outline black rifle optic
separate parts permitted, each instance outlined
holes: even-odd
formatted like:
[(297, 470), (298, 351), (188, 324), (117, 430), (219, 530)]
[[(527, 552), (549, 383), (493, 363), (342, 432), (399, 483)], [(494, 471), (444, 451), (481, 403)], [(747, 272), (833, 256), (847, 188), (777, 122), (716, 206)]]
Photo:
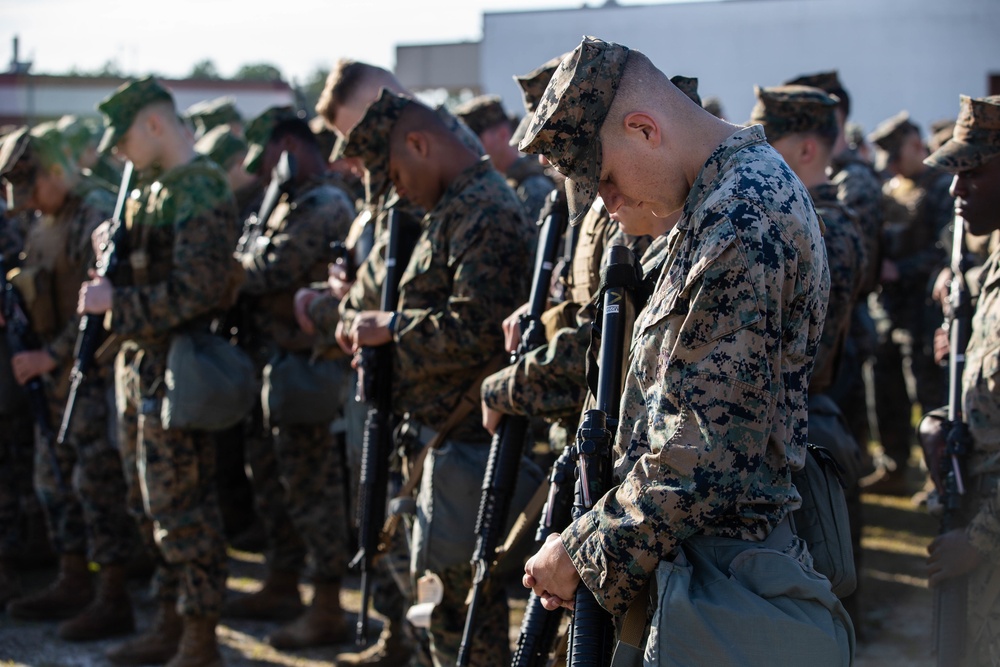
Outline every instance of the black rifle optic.
[[(368, 404), (362, 447), (358, 505), (359, 549), (349, 567), (359, 568), (361, 576), (361, 600), (356, 629), (356, 642), (359, 646), (367, 643), (368, 627), (368, 606), (370, 594), (370, 577), (375, 561), (380, 555), (381, 534), (386, 515), (389, 475), (389, 464), (393, 449), (392, 420), (392, 383), (393, 353), (392, 343), (362, 348), (358, 370), (357, 400)], [(399, 296), (398, 289), (400, 277), (408, 262), (419, 232), (419, 224), (395, 209), (390, 209), (388, 215), (388, 240), (386, 250), (386, 277), (382, 286), (381, 309), (388, 312), (397, 310)]]
[[(524, 452), (530, 425), (529, 417), (504, 415), (501, 419), (491, 443), (476, 526), (476, 544), (472, 558), (473, 575), (465, 626), (457, 658), (457, 667), (467, 667), (471, 654), (473, 633), (477, 630), (476, 619), (482, 596), (490, 582), (490, 571), (497, 558), (497, 548), (503, 536), (518, 475), (519, 465)], [(541, 322), (541, 317), (547, 306), (553, 267), (563, 226), (558, 206), (553, 205), (541, 228), (527, 312), (520, 317), (518, 325), (521, 332), (521, 341), (516, 352), (512, 355), (511, 363), (515, 363), (520, 357), (546, 343), (544, 327)], [(558, 195), (554, 190), (550, 197), (554, 198)]]
[[(79, 389), (88, 374), (92, 372), (95, 361), (95, 354), (106, 336), (103, 324), (103, 316), (85, 314), (80, 317), (79, 329), (74, 352), (74, 363), (70, 375), (70, 388), (57, 439), (60, 445), (65, 442), (72, 423)], [(101, 255), (97, 260), (96, 271), (98, 276), (105, 277), (113, 281), (120, 262), (128, 231), (124, 222), (124, 212), (126, 203), (131, 193), (134, 173), (132, 161), (126, 161), (123, 171), (107, 241), (101, 248)]]
[[(607, 265), (602, 272), (601, 329), (596, 407), (584, 413), (574, 446), (578, 474), (574, 496), (573, 519), (579, 519), (603, 496), (612, 489), (613, 461), (613, 432), (617, 426), (624, 377), (623, 366), (626, 347), (630, 344), (634, 314), (635, 295), (641, 281), (641, 270), (632, 251), (625, 247), (616, 245), (609, 248)], [(568, 644), (567, 667), (605, 667), (610, 664), (614, 645), (614, 628), (612, 616), (603, 609), (589, 589), (581, 582), (576, 591)]]

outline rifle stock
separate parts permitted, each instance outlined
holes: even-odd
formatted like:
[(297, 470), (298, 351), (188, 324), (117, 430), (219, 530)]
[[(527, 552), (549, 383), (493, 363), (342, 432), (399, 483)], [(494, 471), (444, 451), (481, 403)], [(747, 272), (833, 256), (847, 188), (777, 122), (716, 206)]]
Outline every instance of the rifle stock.
[[(105, 336), (102, 316), (89, 315), (85, 314), (80, 317), (79, 330), (74, 353), (74, 363), (70, 375), (70, 388), (57, 439), (58, 445), (64, 443), (72, 423), (79, 389), (86, 377), (93, 369), (95, 354)], [(98, 276), (113, 279), (119, 265), (121, 250), (125, 242), (127, 232), (124, 222), (124, 210), (132, 188), (134, 169), (132, 162), (127, 160), (124, 167), (108, 240), (102, 248), (102, 255), (98, 258), (96, 267)]]
[[(359, 549), (349, 567), (361, 569), (361, 600), (356, 629), (356, 643), (360, 646), (367, 643), (368, 627), (368, 609), (372, 569), (376, 560), (383, 552), (381, 533), (386, 515), (389, 475), (389, 460), (393, 451), (392, 416), (392, 375), (393, 357), (392, 343), (362, 349), (359, 360), (357, 400), (368, 404), (362, 447), (360, 478), (358, 494)], [(390, 209), (388, 215), (388, 242), (386, 250), (386, 277), (382, 286), (381, 307), (382, 311), (394, 311), (398, 308), (399, 281), (414, 246), (419, 228), (395, 209)]]
[[(961, 412), (962, 381), (965, 359), (965, 351), (970, 335), (973, 310), (970, 295), (964, 279), (964, 220), (956, 215), (954, 222), (952, 256), (951, 260), (952, 280), (949, 297), (950, 309), (949, 333), (950, 337), (948, 419), (951, 426), (947, 438), (945, 455), (942, 459), (941, 479), (943, 486), (943, 511), (940, 529), (942, 534), (961, 527), (964, 523), (967, 496), (965, 486), (965, 461), (968, 454), (970, 437)], [(964, 575), (946, 580), (935, 588), (934, 603), (934, 643), (939, 667), (961, 664), (965, 654), (967, 622), (968, 577)]]
[[(469, 595), (466, 622), (457, 658), (457, 667), (467, 667), (471, 654), (472, 640), (481, 599), (490, 581), (490, 571), (496, 560), (496, 553), (507, 524), (507, 519), (530, 426), (529, 417), (504, 415), (492, 440), (483, 486), (476, 528), (477, 539), (472, 559), (473, 580)], [(557, 207), (553, 205), (541, 228), (531, 289), (528, 310), (519, 320), (521, 341), (510, 363), (514, 363), (524, 354), (545, 344), (544, 328), (541, 324), (541, 317), (547, 305), (549, 288), (562, 225)], [(558, 194), (553, 191), (551, 198)]]
[[(596, 408), (584, 412), (574, 447), (578, 463), (578, 473), (572, 514), (575, 521), (587, 513), (600, 498), (612, 488), (613, 462), (613, 433), (617, 425), (624, 376), (623, 369), (626, 346), (630, 344), (634, 314), (634, 295), (640, 279), (638, 266), (632, 251), (624, 246), (612, 246), (608, 251), (608, 262), (602, 273), (602, 285), (606, 286), (602, 299), (601, 332)], [(576, 592), (568, 645), (567, 662), (568, 667), (603, 667), (610, 664), (614, 643), (614, 627), (611, 615), (601, 606), (588, 588), (581, 582)]]

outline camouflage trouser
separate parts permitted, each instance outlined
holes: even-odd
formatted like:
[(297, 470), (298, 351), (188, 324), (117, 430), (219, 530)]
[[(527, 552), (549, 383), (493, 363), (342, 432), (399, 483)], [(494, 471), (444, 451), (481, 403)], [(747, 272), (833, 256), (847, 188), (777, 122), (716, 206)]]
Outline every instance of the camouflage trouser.
[[(125, 508), (125, 485), (120, 457), (112, 435), (115, 429), (112, 419), (114, 402), (113, 387), (99, 377), (82, 383), (77, 395), (73, 420), (65, 441), (61, 446), (53, 443), (56, 458), (65, 486), (61, 488), (57, 481), (50, 451), (41, 438), (36, 439), (34, 477), (35, 489), (45, 513), (51, 542), (57, 553), (87, 554), (89, 559), (101, 564), (122, 563), (132, 554), (135, 527)], [(50, 410), (53, 425), (59, 425), (66, 401), (55, 398), (50, 391)]]
[(11, 557), (21, 552), (23, 535), (22, 526), (24, 516), (23, 503), (26, 497), (33, 495), (30, 483), (32, 472), (32, 423), (26, 414), (0, 417), (0, 557)]
[(247, 460), (251, 468), (257, 508), (268, 534), (268, 565), (274, 570), (297, 572), (301, 570), (304, 554), (308, 552), (313, 580), (317, 582), (340, 581), (346, 572), (348, 559), (347, 518), (344, 506), (344, 483), (340, 451), (335, 447), (328, 423), (309, 425), (288, 425), (272, 427), (272, 437), (254, 436), (246, 441)]
[(924, 412), (936, 408), (945, 402), (947, 379), (944, 369), (936, 365), (926, 351), (924, 339), (901, 329), (888, 329), (886, 322), (880, 322), (880, 338), (874, 365), (875, 405), (881, 443), (885, 453), (899, 465), (905, 467), (913, 441), (912, 410), (914, 403), (920, 403)]
[(215, 485), (215, 455), (211, 433), (162, 428), (160, 417), (160, 404), (165, 388), (162, 380), (166, 364), (166, 350), (144, 350), (128, 344), (120, 352), (116, 367), (117, 387), (124, 389), (118, 399), (118, 414), (122, 455), (128, 486), (128, 504), (131, 512), (144, 515), (152, 525), (152, 532), (159, 558), (154, 584), (160, 601), (177, 600), (179, 612), (186, 615), (219, 615), (224, 594), (227, 570), (224, 538)]
[(985, 563), (971, 573), (969, 580), (969, 636), (967, 664), (977, 667), (1000, 667), (1000, 595), (991, 600), (986, 599), (986, 595), (996, 595), (1000, 590), (1000, 568), (994, 563)]
[[(469, 564), (448, 567), (437, 573), (444, 583), (444, 597), (441, 603), (435, 607), (431, 617), (431, 654), (435, 667), (449, 667), (455, 665), (465, 626), (467, 611), (466, 600), (472, 581), (472, 570)], [(509, 609), (505, 589), (500, 581), (497, 585), (488, 587), (478, 606), (469, 664), (479, 667), (504, 667), (510, 664), (509, 621)]]

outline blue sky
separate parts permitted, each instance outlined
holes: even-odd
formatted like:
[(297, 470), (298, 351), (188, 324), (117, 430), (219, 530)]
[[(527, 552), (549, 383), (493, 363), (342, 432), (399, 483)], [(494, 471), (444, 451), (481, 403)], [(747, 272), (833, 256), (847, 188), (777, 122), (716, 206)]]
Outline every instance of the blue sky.
[[(20, 38), (20, 59), (33, 61), (33, 73), (63, 73), (75, 66), (82, 71), (95, 71), (113, 59), (128, 75), (153, 72), (170, 78), (187, 75), (195, 63), (210, 58), (223, 76), (233, 75), (242, 64), (267, 62), (278, 67), (288, 79), (303, 80), (318, 68), (327, 68), (339, 57), (349, 57), (388, 67), (394, 66), (395, 45), (476, 40), (482, 35), (482, 12), (598, 6), (605, 0), (286, 0), (242, 2), (225, 0), (0, 0), (0, 62), (10, 62), (13, 36)], [(619, 0), (620, 4), (639, 4), (634, 0)]]

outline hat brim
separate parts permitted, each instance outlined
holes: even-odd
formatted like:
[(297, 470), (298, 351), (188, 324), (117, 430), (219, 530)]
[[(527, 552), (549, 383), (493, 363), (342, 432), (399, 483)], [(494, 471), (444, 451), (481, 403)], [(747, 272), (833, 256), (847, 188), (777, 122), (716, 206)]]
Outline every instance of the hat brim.
[(526, 135), (531, 122), (533, 113), (526, 113), (521, 119), (515, 129), (509, 144), (511, 146), (517, 148)]
[(116, 146), (121, 139), (124, 133), (113, 126), (109, 126), (105, 130), (98, 147), (98, 152), (103, 155), (109, 154), (112, 148)]
[(5, 175), (13, 169), (23, 154), (29, 142), (29, 130), (28, 126), (24, 126), (5, 137), (0, 145), (0, 176)]
[(259, 172), (264, 152), (264, 147), (259, 144), (254, 143), (249, 146), (246, 157), (244, 159), (243, 164), (246, 171), (251, 174), (256, 174)]
[(956, 140), (952, 138), (923, 161), (927, 165), (954, 174), (976, 168), (1000, 154), (1000, 147), (987, 146), (967, 143)]
[(585, 173), (565, 174), (567, 178), (566, 187), (570, 225), (576, 225), (580, 223), (598, 196), (600, 175), (602, 166), (602, 151), (600, 139), (596, 136), (588, 147), (577, 154), (577, 164), (582, 164), (592, 168), (585, 169)]

